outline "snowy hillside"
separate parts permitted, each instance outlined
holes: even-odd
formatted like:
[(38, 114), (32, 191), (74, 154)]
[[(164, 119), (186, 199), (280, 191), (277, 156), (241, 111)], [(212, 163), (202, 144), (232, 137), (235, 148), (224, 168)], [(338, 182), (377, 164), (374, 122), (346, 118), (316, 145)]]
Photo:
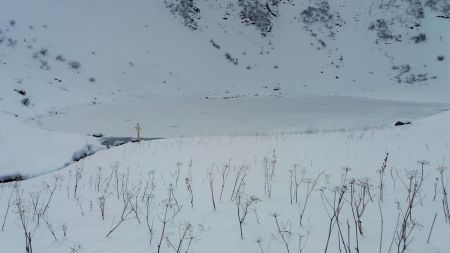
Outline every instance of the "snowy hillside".
[[(63, 170), (16, 184), (2, 184), (0, 190), (0, 210), (5, 220), (0, 237), (3, 252), (24, 252), (25, 241), (22, 218), (30, 237), (34, 252), (258, 252), (409, 252), (447, 252), (449, 246), (450, 218), (448, 211), (448, 166), (450, 116), (448, 112), (418, 122), (413, 126), (380, 130), (376, 129), (291, 135), (285, 134), (244, 137), (204, 137), (172, 139), (129, 144), (101, 152)], [(240, 233), (240, 219), (242, 223), (242, 239)]]
[[(112, 252), (198, 252), (287, 252), (392, 253), (447, 252), (450, 246), (446, 237), (450, 231), (448, 154), (450, 150), (450, 2), (446, 0), (153, 0), (3, 0), (0, 9), (0, 252)], [(138, 143), (136, 135), (145, 139)]]
[(448, 83), (450, 37), (449, 3), (444, 0), (414, 1), (410, 0), (384, 1), (359, 1), (355, 0), (321, 1), (270, 0), (268, 5), (248, 0), (229, 0), (225, 1), (203, 0), (127, 1), (111, 0), (54, 1), (50, 0), (37, 1), (20, 0), (2, 2), (0, 25), (1, 103), (3, 109), (14, 113), (31, 115), (15, 107), (21, 99), (12, 89), (25, 90), (32, 109), (45, 114), (49, 107), (83, 103), (99, 103), (112, 98), (158, 94), (174, 95), (221, 96), (285, 95), (290, 96), (309, 94), (324, 95), (347, 95), (408, 100), (447, 101), (450, 90)]
[[(287, 97), (304, 98), (313, 95), (333, 95), (436, 102), (447, 102), (450, 94), (449, 58), (450, 38), (449, 3), (444, 0), (410, 1), (358, 1), (354, 0), (320, 1), (273, 0), (269, 1), (231, 0), (224, 1), (202, 0), (127, 1), (109, 0), (55, 1), (51, 0), (35, 1), (3, 1), (0, 13), (0, 120), (12, 124), (2, 124), (0, 134), (1, 152), (15, 155), (1, 162), (3, 171), (22, 169), (24, 162), (11, 166), (13, 160), (24, 155), (22, 147), (47, 142), (48, 130), (82, 134), (66, 145), (60, 138), (55, 138), (55, 148), (34, 150), (38, 158), (67, 148), (64, 157), (55, 164), (44, 163), (25, 167), (41, 167), (43, 171), (63, 166), (70, 158), (74, 146), (90, 142), (84, 135), (103, 130), (109, 134), (133, 135), (133, 125), (138, 121), (150, 121), (144, 128), (148, 137), (162, 137), (225, 133), (240, 134), (264, 130), (291, 131), (303, 131), (307, 128), (320, 128), (361, 127), (388, 124), (396, 118), (408, 119), (401, 110), (386, 118), (387, 111), (366, 107), (376, 114), (373, 118), (383, 120), (374, 122), (370, 113), (359, 124), (353, 125), (358, 117), (348, 116), (351, 120), (343, 124), (322, 124), (313, 117), (299, 116), (305, 120), (274, 125), (249, 112), (253, 117), (244, 116), (250, 123), (251, 129), (220, 131), (183, 131), (183, 124), (191, 126), (191, 120), (176, 113), (155, 126), (153, 112), (159, 117), (162, 113), (154, 109), (147, 118), (145, 106), (161, 108), (171, 115), (170, 108), (185, 107), (173, 97), (192, 96), (196, 102), (188, 108), (199, 108), (206, 103), (198, 100), (205, 98)], [(95, 109), (98, 104), (112, 104), (125, 108), (128, 116), (103, 120), (101, 125), (94, 120), (114, 113), (94, 114), (105, 109)], [(236, 111), (242, 110), (218, 101), (206, 115), (222, 115), (221, 105)], [(82, 120), (76, 117), (79, 105), (90, 106), (88, 116)], [(137, 112), (127, 103), (134, 98), (144, 99)], [(297, 103), (281, 102), (283, 108), (305, 106), (300, 98)], [(411, 119), (425, 116), (405, 104), (410, 110)], [(449, 107), (439, 105), (425, 115), (441, 111)], [(120, 131), (110, 131), (109, 126), (122, 125)], [(158, 102), (162, 94), (168, 98), (167, 104)], [(362, 115), (343, 109), (340, 114)], [(16, 135), (10, 135), (10, 129), (15, 129)], [(360, 104), (344, 103), (359, 108)]]

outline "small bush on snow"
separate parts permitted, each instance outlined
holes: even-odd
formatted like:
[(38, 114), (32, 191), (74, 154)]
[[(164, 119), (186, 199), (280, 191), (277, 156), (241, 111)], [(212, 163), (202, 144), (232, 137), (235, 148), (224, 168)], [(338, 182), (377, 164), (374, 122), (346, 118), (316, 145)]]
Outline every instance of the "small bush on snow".
[(23, 98), (21, 101), (21, 103), (25, 106), (29, 106), (30, 102), (30, 99), (28, 98)]
[(47, 48), (41, 48), (39, 52), (42, 56), (47, 56), (48, 54), (49, 53)]
[(421, 33), (417, 35), (412, 37), (411, 40), (413, 40), (415, 44), (420, 43), (426, 41), (426, 34), (422, 33)]
[(72, 69), (76, 70), (80, 69), (81, 65), (78, 61), (71, 61), (70, 60), (69, 65)]
[(60, 62), (65, 62), (66, 60), (64, 56), (60, 54), (56, 56), (55, 59)]
[(231, 54), (227, 52), (226, 54), (225, 52), (225, 55), (226, 59), (235, 65), (238, 65), (238, 59), (231, 56)]

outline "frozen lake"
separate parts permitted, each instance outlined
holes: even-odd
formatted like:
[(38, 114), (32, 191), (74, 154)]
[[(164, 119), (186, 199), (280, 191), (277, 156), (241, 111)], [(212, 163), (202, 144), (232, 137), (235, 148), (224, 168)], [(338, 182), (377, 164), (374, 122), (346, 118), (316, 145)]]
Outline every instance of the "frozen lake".
[(127, 99), (94, 105), (82, 105), (63, 109), (63, 113), (42, 118), (41, 121), (44, 127), (60, 132), (84, 134), (100, 131), (107, 136), (135, 136), (134, 127), (138, 121), (142, 129), (142, 135), (146, 137), (160, 137), (164, 138), (186, 136), (221, 135), (246, 135), (260, 133), (296, 132), (311, 129), (325, 130), (347, 128), (357, 128), (391, 125), (398, 120), (413, 120), (444, 111), (450, 108), (449, 104), (394, 101), (351, 97), (323, 96), (307, 96), (303, 97), (248, 97), (232, 99), (211, 99), (186, 97), (182, 98), (169, 98), (159, 97), (140, 99)]

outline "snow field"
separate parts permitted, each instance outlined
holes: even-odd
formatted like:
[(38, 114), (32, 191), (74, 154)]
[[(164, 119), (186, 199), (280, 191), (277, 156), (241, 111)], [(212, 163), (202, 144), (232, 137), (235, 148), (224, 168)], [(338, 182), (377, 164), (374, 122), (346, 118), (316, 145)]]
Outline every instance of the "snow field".
[[(24, 234), (18, 214), (16, 201), (20, 196), (28, 231), (32, 232), (32, 245), (35, 252), (156, 252), (161, 238), (164, 216), (167, 207), (166, 223), (159, 252), (177, 252), (180, 239), (188, 227), (180, 252), (287, 252), (282, 233), (291, 252), (323, 252), (326, 247), (330, 222), (332, 229), (327, 252), (355, 252), (357, 237), (359, 252), (379, 252), (380, 235), (382, 230), (381, 252), (398, 252), (402, 218), (406, 216), (407, 245), (406, 252), (445, 252), (450, 245), (446, 239), (450, 226), (445, 220), (444, 190), (449, 178), (446, 159), (450, 146), (450, 117), (449, 113), (441, 113), (406, 127), (292, 135), (277, 134), (248, 137), (199, 137), (161, 140), (125, 145), (98, 153), (60, 171), (22, 182), (16, 186), (12, 184), (2, 184), (0, 194), (0, 211), (3, 216), (8, 208), (8, 200), (12, 195), (4, 229), (0, 234), (0, 242), (10, 252), (24, 252), (25, 243)], [(366, 206), (361, 218), (362, 235), (355, 236), (356, 232), (351, 205), (355, 212), (358, 200), (363, 200)], [(253, 196), (258, 199), (250, 205), (242, 226), (244, 239), (240, 238), (239, 222), (236, 203), (241, 195), (241, 214), (245, 213), (245, 203)], [(415, 196), (411, 216), (407, 216), (409, 179), (419, 188)], [(290, 200), (291, 175), (295, 170), (298, 184), (298, 202)], [(387, 153), (389, 153), (385, 169), (383, 199), (380, 203), (379, 172)], [(343, 196), (337, 224), (331, 206), (338, 203), (340, 192)], [(275, 176), (267, 181), (271, 187), (271, 196), (265, 191), (265, 174), (270, 175), (273, 167)], [(221, 200), (222, 171), (228, 171)], [(211, 194), (211, 177), (216, 207), (214, 211)], [(305, 204), (310, 192), (300, 227), (300, 214)], [(442, 168), (444, 187), (440, 183), (440, 171), (436, 168)], [(277, 214), (281, 235), (278, 230), (273, 214)], [(429, 242), (428, 238), (435, 214), (436, 218)], [(147, 200), (149, 223), (153, 236), (147, 227)], [(379, 204), (383, 215), (383, 229), (381, 225)], [(420, 161), (425, 161), (422, 178)], [(192, 187), (193, 209), (188, 184)], [(103, 220), (100, 202), (105, 204)], [(118, 223), (121, 223), (110, 235), (106, 236)], [(57, 240), (51, 234), (49, 226), (53, 229)], [(63, 231), (63, 225), (68, 229), (65, 237)]]

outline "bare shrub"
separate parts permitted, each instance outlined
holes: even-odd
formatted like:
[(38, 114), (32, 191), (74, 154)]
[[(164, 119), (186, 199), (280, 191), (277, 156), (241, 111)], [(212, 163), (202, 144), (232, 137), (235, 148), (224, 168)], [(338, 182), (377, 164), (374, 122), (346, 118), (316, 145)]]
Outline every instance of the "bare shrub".
[(194, 202), (193, 185), (192, 167), (192, 160), (191, 160), (188, 167), (188, 174), (186, 178), (185, 179), (185, 183), (187, 190), (188, 191), (190, 196), (190, 202), (192, 210), (194, 207)]
[(251, 196), (247, 198), (243, 199), (243, 195), (241, 192), (237, 197), (236, 205), (237, 207), (237, 216), (239, 223), (240, 232), (240, 236), (242, 240), (244, 239), (242, 227), (249, 212), (250, 207), (260, 201), (259, 199), (254, 196)]
[(62, 55), (60, 54), (56, 56), (55, 59), (60, 62), (65, 62), (66, 60), (66, 58)]
[(225, 58), (229, 61), (235, 65), (238, 65), (238, 60), (237, 58), (233, 58), (230, 53), (226, 52), (228, 53), (225, 53)]
[(214, 48), (219, 49), (221, 48), (219, 44), (218, 44), (212, 39), (211, 38), (210, 42)]
[(236, 199), (234, 198), (239, 195), (241, 191), (245, 184), (245, 179), (247, 175), (248, 167), (245, 165), (241, 165), (243, 166), (236, 167), (234, 168), (235, 172), (234, 182), (233, 187), (230, 198), (230, 200)]
[[(161, 206), (163, 207), (163, 216), (158, 218), (162, 224), (161, 233), (159, 241), (157, 247), (157, 252), (159, 253), (161, 249), (162, 243), (164, 238), (166, 238), (166, 228), (167, 224), (170, 220), (174, 220), (176, 215), (181, 211), (181, 207), (178, 203), (173, 194), (173, 189), (172, 185), (170, 185), (168, 191), (168, 198), (166, 199), (161, 202)], [(172, 217), (169, 216), (169, 211), (173, 210), (171, 211), (173, 211)]]
[(103, 195), (98, 198), (98, 202), (99, 206), (102, 219), (103, 220), (105, 220), (105, 211), (106, 201), (106, 197)]
[(406, 173), (407, 181), (404, 185), (407, 191), (406, 206), (404, 207), (398, 202), (398, 209), (400, 218), (396, 225), (394, 241), (397, 247), (397, 252), (402, 253), (406, 251), (410, 244), (413, 238), (412, 233), (418, 224), (417, 223), (416, 219), (414, 219), (413, 212), (415, 206), (415, 203), (420, 193), (421, 187), (424, 179), (423, 168), (420, 173), (416, 170), (410, 171)]
[[(353, 179), (350, 183), (350, 189), (351, 199), (352, 211), (354, 215), (355, 223), (357, 224), (356, 231), (359, 231), (359, 233), (362, 237), (363, 233), (362, 218), (365, 211), (368, 203), (372, 200), (370, 191), (369, 187), (369, 183), (367, 177), (357, 181)], [(382, 201), (381, 196), (379, 201)]]
[(47, 48), (42, 48), (39, 50), (39, 54), (42, 56), (48, 56), (49, 53)]
[[(25, 239), (25, 248), (27, 253), (31, 253), (33, 252), (32, 243), (33, 233), (31, 232), (36, 230), (32, 228), (31, 229), (30, 224), (29, 210), (27, 207), (23, 198), (23, 190), (20, 189), (20, 185), (18, 183), (15, 193), (16, 193), (16, 197), (15, 201), (20, 223), (24, 233)], [(36, 222), (36, 227), (38, 226)]]
[(275, 150), (273, 150), (273, 152), (271, 156), (270, 157), (266, 155), (263, 160), (264, 172), (264, 176), (265, 180), (264, 185), (264, 191), (266, 196), (270, 198), (272, 195), (272, 190), (273, 184), (275, 177), (275, 172), (277, 160), (277, 158)]
[(152, 245), (152, 241), (154, 233), (154, 216), (150, 225), (150, 215), (152, 202), (154, 198), (155, 197), (151, 194), (147, 194), (146, 197), (146, 216), (145, 214), (147, 228), (149, 233), (149, 244)]
[(6, 209), (2, 225), (1, 231), (3, 231), (5, 230), (5, 226), (6, 222), (9, 212), (10, 208), (12, 205), (11, 200), (17, 188), (17, 184), (14, 184), (11, 188), (11, 192), (9, 197), (8, 200)]
[(386, 155), (384, 159), (383, 163), (380, 170), (378, 171), (379, 177), (379, 193), (380, 201), (383, 201), (384, 191), (384, 183), (385, 185), (384, 178), (387, 165), (387, 161), (388, 159), (389, 153), (386, 153)]
[(415, 44), (420, 43), (426, 41), (426, 35), (425, 33), (421, 33), (417, 35), (412, 37), (411, 40), (413, 40)]
[(209, 181), (210, 190), (212, 202), (214, 212), (216, 210), (216, 206), (214, 194), (214, 178), (213, 169), (214, 165), (212, 165), (210, 169), (207, 172), (207, 174)]
[(305, 200), (302, 207), (301, 206), (300, 215), (300, 222), (299, 220), (300, 226), (302, 226), (302, 222), (307, 205), (313, 191), (314, 191), (317, 184), (317, 183), (322, 175), (325, 174), (323, 171), (313, 180), (309, 179), (310, 180), (305, 180), (307, 185)]
[(77, 61), (71, 61), (68, 63), (70, 68), (75, 70), (79, 70), (81, 68), (81, 64)]
[(30, 99), (26, 97), (22, 99), (21, 102), (24, 106), (29, 106), (30, 104)]
[(221, 177), (221, 188), (219, 200), (222, 201), (222, 197), (224, 189), (226, 182), (226, 180), (229, 174), (231, 165), (231, 158), (226, 166), (225, 164), (220, 171), (218, 171)]
[[(322, 192), (323, 199), (325, 199), (328, 206), (331, 210), (331, 214), (329, 218), (330, 219), (329, 223), (328, 234), (326, 243), (325, 248), (325, 253), (328, 251), (331, 235), (334, 227), (337, 225), (338, 229), (338, 236), (339, 246), (340, 244), (341, 240), (345, 248), (345, 252), (348, 252), (349, 245), (345, 242), (339, 220), (340, 214), (344, 204), (344, 196), (347, 189), (346, 185), (334, 188), (334, 199), (331, 203), (328, 199)], [(358, 246), (356, 251), (359, 252)]]
[[(168, 244), (176, 253), (188, 252), (193, 239), (194, 239), (193, 234), (193, 229), (191, 224), (190, 223), (186, 223), (186, 224), (180, 226), (180, 230), (179, 228), (180, 233), (178, 241), (176, 244), (171, 241), (167, 235), (166, 239)], [(187, 241), (187, 245), (182, 244), (186, 241)]]
[(438, 171), (440, 175), (440, 179), (442, 190), (442, 205), (445, 218), (446, 222), (449, 223), (450, 223), (450, 212), (448, 200), (448, 194), (446, 186), (447, 186), (444, 182), (444, 172), (446, 169), (445, 167), (441, 166), (438, 169)]
[(277, 231), (281, 238), (283, 242), (287, 252), (288, 253), (290, 252), (289, 243), (292, 233), (290, 227), (290, 222), (288, 222), (289, 226), (283, 225), (280, 226), (280, 224), (278, 220), (279, 214), (275, 213), (274, 213), (270, 216), (274, 217), (275, 222), (277, 227)]

